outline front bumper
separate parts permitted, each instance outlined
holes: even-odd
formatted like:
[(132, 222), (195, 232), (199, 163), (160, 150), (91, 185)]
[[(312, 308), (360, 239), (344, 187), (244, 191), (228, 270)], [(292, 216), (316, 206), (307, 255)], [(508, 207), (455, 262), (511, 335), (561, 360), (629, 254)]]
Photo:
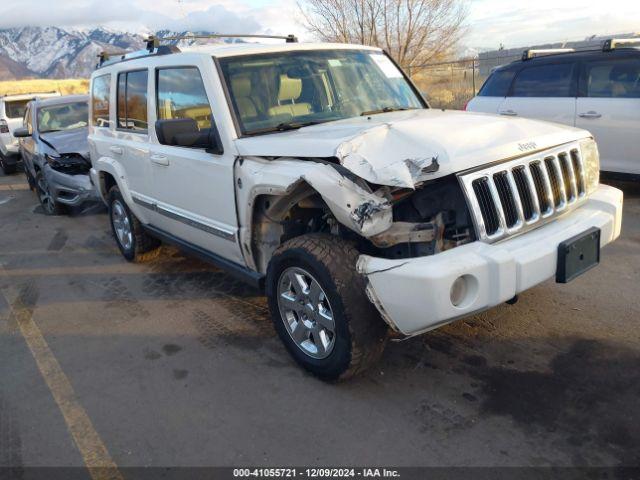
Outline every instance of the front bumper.
[(89, 174), (70, 175), (56, 171), (47, 165), (43, 170), (52, 195), (57, 202), (71, 206), (76, 206), (88, 201), (99, 201), (99, 196), (90, 179)]
[[(623, 195), (621, 191), (612, 187), (600, 185), (597, 191), (580, 207), (539, 228), (495, 244), (476, 242), (458, 247), (432, 256), (397, 260), (378, 258), (362, 255), (358, 262), (358, 270), (368, 278), (367, 294), (389, 324), (394, 328), (407, 335), (413, 335), (433, 329), (457, 319), (500, 304), (511, 299), (518, 294), (556, 275), (558, 244), (593, 227), (601, 228), (601, 246), (608, 244), (620, 235), (621, 228)], [(450, 295), (453, 282), (462, 275), (467, 275), (467, 291), (463, 301), (457, 306), (452, 304)]]

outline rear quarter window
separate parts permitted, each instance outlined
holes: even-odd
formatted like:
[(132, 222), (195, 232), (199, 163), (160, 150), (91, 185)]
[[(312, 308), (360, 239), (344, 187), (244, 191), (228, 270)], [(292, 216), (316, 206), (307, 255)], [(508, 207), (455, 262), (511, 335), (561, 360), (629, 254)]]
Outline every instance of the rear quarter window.
[(586, 64), (587, 96), (594, 98), (640, 98), (640, 58), (626, 58), (624, 59), (615, 59), (600, 61), (593, 61)]
[(505, 70), (503, 69), (494, 71), (488, 78), (482, 87), (478, 94), (479, 96), (498, 97), (506, 97), (514, 75), (514, 70)]

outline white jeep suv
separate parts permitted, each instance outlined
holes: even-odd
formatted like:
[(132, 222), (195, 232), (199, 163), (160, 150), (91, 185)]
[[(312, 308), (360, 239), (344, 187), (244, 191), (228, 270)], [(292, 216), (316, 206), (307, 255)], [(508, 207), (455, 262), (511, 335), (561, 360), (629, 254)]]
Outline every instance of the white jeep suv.
[(536, 121), (430, 109), (409, 79), (381, 49), (363, 46), (331, 44), (229, 44), (192, 47), (184, 50), (150, 43), (148, 51), (104, 60), (92, 76), (90, 118), (91, 175), (109, 209), (109, 217), (120, 251), (131, 262), (153, 257), (161, 241), (173, 243), (266, 290), (275, 328), (292, 356), (308, 370), (325, 379), (344, 378), (363, 370), (380, 356), (390, 329), (398, 336), (412, 336), (515, 298), (518, 293), (552, 277), (564, 283), (599, 263), (600, 248), (620, 235), (622, 192), (599, 183), (598, 150), (588, 131)]

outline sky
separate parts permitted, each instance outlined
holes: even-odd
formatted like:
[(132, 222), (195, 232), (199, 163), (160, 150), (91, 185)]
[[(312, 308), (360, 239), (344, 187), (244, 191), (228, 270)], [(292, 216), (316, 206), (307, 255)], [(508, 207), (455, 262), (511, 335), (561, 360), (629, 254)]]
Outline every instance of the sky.
[[(90, 28), (98, 25), (118, 30), (122, 29), (137, 32), (143, 29), (154, 30), (165, 28), (173, 30), (204, 30), (231, 33), (246, 33), (297, 34), (303, 41), (312, 39), (302, 25), (296, 0), (57, 0), (1, 0), (0, 5), (0, 28), (18, 27), (27, 25), (42, 26), (52, 25), (69, 28)], [(640, 0), (460, 0), (466, 3), (469, 13), (466, 24), (467, 32), (463, 41), (465, 47), (484, 49), (495, 49), (501, 44), (508, 48), (540, 43), (583, 39), (587, 36), (634, 32), (640, 33)]]

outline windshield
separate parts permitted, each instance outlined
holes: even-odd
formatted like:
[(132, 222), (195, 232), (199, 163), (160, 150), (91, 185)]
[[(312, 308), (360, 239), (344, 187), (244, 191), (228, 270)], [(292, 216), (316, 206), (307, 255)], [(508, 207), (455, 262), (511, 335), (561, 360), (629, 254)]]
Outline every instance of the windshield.
[(25, 113), (27, 104), (32, 100), (30, 99), (25, 99), (27, 100), (9, 101), (5, 103), (5, 109), (6, 117), (12, 119), (19, 118), (23, 118)]
[(220, 64), (243, 135), (282, 130), (313, 124), (388, 111), (421, 108), (425, 107), (399, 69), (382, 52), (361, 50), (322, 50), (318, 51), (301, 51), (222, 58)]
[(86, 102), (77, 102), (65, 104), (54, 105), (40, 108), (38, 112), (38, 132), (43, 133), (64, 130), (69, 130), (88, 126), (88, 103)]

